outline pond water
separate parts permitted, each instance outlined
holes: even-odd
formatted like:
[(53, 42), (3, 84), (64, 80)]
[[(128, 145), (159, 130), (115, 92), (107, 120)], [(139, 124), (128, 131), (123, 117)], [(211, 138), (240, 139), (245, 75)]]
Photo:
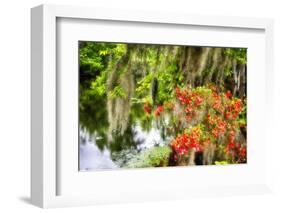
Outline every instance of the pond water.
[[(86, 128), (80, 128), (80, 140), (79, 149), (80, 161), (79, 163), (80, 167), (80, 171), (86, 171), (106, 169), (115, 169), (120, 167), (112, 158), (110, 149), (105, 146), (102, 150), (98, 147), (96, 142), (99, 138), (93, 135), (90, 135)], [(136, 146), (131, 153), (136, 153), (142, 150), (145, 150), (155, 146), (160, 146), (165, 143), (161, 136), (161, 131), (158, 129), (153, 127), (148, 131), (144, 131), (138, 124), (132, 127), (134, 134), (133, 138), (136, 143)]]
[(106, 148), (102, 150), (100, 150), (96, 144), (96, 138), (92, 136), (88, 133), (86, 129), (80, 129), (80, 145), (79, 149), (80, 161), (79, 166), (80, 164), (80, 171), (90, 170), (107, 169), (113, 169), (118, 167), (112, 160), (110, 155), (110, 151)]

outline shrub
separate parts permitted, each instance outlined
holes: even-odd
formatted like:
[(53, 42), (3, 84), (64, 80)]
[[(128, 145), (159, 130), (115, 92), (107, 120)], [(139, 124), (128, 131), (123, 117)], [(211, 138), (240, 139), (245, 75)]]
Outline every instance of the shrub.
[(228, 161), (230, 163), (240, 163), (246, 161), (246, 139), (242, 136), (240, 128), (245, 128), (246, 124), (246, 108), (245, 104), (242, 100), (231, 95), (230, 91), (224, 92), (219, 92), (219, 89), (213, 86), (208, 87), (186, 88), (175, 88), (176, 98), (176, 102), (180, 107), (179, 114), (175, 113), (176, 119), (174, 119), (177, 123), (175, 126), (181, 125), (182, 129), (171, 142), (171, 146), (176, 155), (175, 159), (188, 156), (191, 149), (202, 152), (211, 142), (224, 150), (224, 155), (222, 160)]
[(169, 157), (171, 153), (171, 151), (170, 147), (166, 146), (162, 146), (164, 147), (154, 147), (144, 151), (140, 152), (136, 157), (132, 159), (128, 162), (127, 167), (131, 168), (135, 168), (154, 167), (163, 167), (168, 166), (169, 161)]

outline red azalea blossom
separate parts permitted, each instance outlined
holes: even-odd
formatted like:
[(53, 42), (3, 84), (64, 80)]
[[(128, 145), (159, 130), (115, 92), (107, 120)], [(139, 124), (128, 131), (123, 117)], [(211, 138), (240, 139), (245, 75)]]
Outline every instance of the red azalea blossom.
[(234, 143), (235, 137), (235, 132), (234, 131), (230, 131), (229, 134), (229, 138), (228, 136), (229, 143)]
[(145, 110), (146, 114), (150, 114), (152, 110), (152, 108), (150, 104), (146, 103), (144, 105), (144, 112)]
[(227, 119), (231, 119), (231, 113), (229, 112), (225, 112), (225, 118)]
[(237, 119), (237, 118), (239, 114), (242, 110), (242, 103), (240, 99), (235, 100), (231, 101), (231, 102), (227, 107), (227, 112), (225, 114), (227, 119), (233, 119), (233, 120)]
[(154, 116), (157, 117), (164, 111), (164, 107), (160, 105), (161, 106), (158, 106), (154, 112)]
[(242, 158), (246, 158), (246, 147), (242, 147), (240, 150), (240, 153), (239, 153)]
[(203, 101), (203, 98), (199, 97), (196, 97), (196, 98), (195, 102), (196, 106), (200, 106)]
[(203, 142), (201, 138), (201, 134), (199, 129), (198, 128), (194, 128), (188, 133), (184, 133), (180, 135), (172, 141), (171, 145), (175, 152), (180, 155), (187, 155), (190, 149), (194, 149), (197, 151), (202, 151), (202, 146)]
[[(190, 149), (194, 149), (197, 151), (201, 151), (211, 143), (220, 143), (219, 145), (224, 149), (230, 162), (244, 162), (246, 157), (246, 149), (242, 142), (236, 141), (240, 132), (240, 128), (247, 125), (245, 124), (241, 124), (237, 119), (240, 114), (244, 109), (243, 102), (240, 98), (233, 97), (230, 91), (224, 92), (219, 92), (220, 90), (214, 86), (210, 86), (211, 90), (202, 88), (197, 89), (187, 88), (181, 89), (176, 87), (175, 92), (176, 98), (180, 105), (176, 115), (183, 116), (188, 126), (191, 125), (191, 121), (199, 122), (195, 119), (201, 119), (200, 124), (204, 128), (200, 129), (194, 127), (190, 130), (186, 130), (175, 138), (171, 143), (171, 147), (179, 156), (184, 155), (188, 155)], [(177, 126), (182, 126), (183, 124), (179, 118)], [(206, 108), (201, 108), (203, 101)], [(203, 118), (198, 117), (198, 115), (203, 115)], [(206, 111), (205, 115), (202, 110)]]
[(225, 94), (227, 98), (230, 98), (232, 95), (230, 91), (228, 90)]

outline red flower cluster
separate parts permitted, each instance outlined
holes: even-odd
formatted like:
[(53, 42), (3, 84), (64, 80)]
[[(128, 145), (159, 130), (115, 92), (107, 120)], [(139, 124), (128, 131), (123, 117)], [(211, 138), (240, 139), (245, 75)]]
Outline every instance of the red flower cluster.
[(186, 89), (188, 88), (182, 90), (178, 88), (175, 89), (176, 97), (180, 102), (180, 103), (184, 108), (184, 112), (186, 113), (185, 117), (186, 121), (190, 121), (196, 116), (196, 112), (200, 106), (201, 106), (204, 101), (204, 100), (203, 96), (199, 93), (190, 89)]
[(232, 143), (228, 143), (225, 150), (227, 155), (231, 157), (232, 159), (236, 159), (237, 162), (245, 162), (246, 156), (247, 154), (246, 147), (245, 145), (241, 146), (242, 145), (238, 142), (234, 143), (236, 142), (230, 142)]
[(228, 141), (229, 139), (229, 144), (233, 144), (235, 139), (235, 131), (231, 130), (230, 132), (229, 130)]
[(226, 97), (229, 98), (232, 96), (231, 92), (229, 91), (228, 90), (225, 94)]
[[(162, 104), (164, 105), (152, 106), (148, 101), (142, 106), (147, 116), (154, 115), (155, 118), (159, 117), (165, 110), (173, 112), (169, 115), (176, 116), (172, 118), (173, 125), (168, 128), (170, 134), (178, 134), (178, 136), (171, 141), (170, 145), (174, 152), (174, 157), (175, 161), (179, 160), (181, 156), (188, 156), (191, 150), (200, 151), (204, 151), (209, 145), (211, 143), (225, 151), (225, 159), (230, 162), (246, 162), (246, 146), (240, 141), (240, 135), (241, 123), (245, 126), (245, 123), (239, 122), (238, 117), (240, 113), (244, 110), (244, 102), (240, 99), (233, 97), (230, 91), (224, 93), (214, 86), (207, 87), (200, 87), (194, 88), (186, 87), (182, 89), (178, 88), (175, 89), (175, 100), (170, 100)], [(176, 100), (179, 105), (175, 106)], [(195, 125), (197, 126), (190, 127), (190, 125)], [(181, 131), (181, 135), (177, 133)]]
[(189, 105), (191, 101), (191, 99), (188, 89), (182, 90), (177, 87), (175, 90), (176, 96), (178, 100), (179, 100), (182, 105)]
[(232, 100), (228, 106), (226, 108), (225, 117), (226, 119), (230, 119), (234, 120), (237, 119), (237, 118), (239, 114), (242, 110), (242, 101), (239, 99), (235, 99), (237, 100)]
[(201, 151), (202, 149), (202, 142), (200, 129), (195, 127), (196, 128), (192, 128), (188, 133), (184, 133), (178, 136), (172, 141), (171, 146), (176, 153), (180, 155), (184, 155), (188, 154), (189, 150), (194, 148), (197, 151)]
[(227, 129), (226, 129), (228, 125), (227, 126), (227, 122), (224, 121), (221, 116), (215, 115), (211, 116), (209, 113), (207, 116), (207, 120), (212, 130), (211, 129), (212, 136), (216, 138), (220, 136), (220, 135), (224, 135), (225, 134)]
[(157, 117), (164, 111), (164, 107), (160, 105), (161, 106), (158, 106), (154, 112), (154, 116)]
[(150, 114), (152, 110), (152, 108), (150, 104), (149, 103), (145, 103), (144, 106), (144, 110), (146, 114)]
[(228, 135), (228, 141), (227, 145), (225, 149), (226, 153), (232, 158), (236, 158), (241, 161), (245, 160), (246, 156), (246, 146), (241, 146), (241, 142), (240, 144), (239, 141), (235, 141), (236, 134), (235, 131), (231, 130)]
[(211, 105), (217, 112), (222, 113), (224, 112), (224, 107), (222, 103), (222, 97), (218, 94), (214, 92), (213, 92), (211, 97), (212, 97), (210, 101), (211, 103)]
[[(146, 102), (143, 107), (144, 110), (147, 115), (150, 115), (152, 111), (152, 107), (150, 103)], [(164, 107), (161, 105), (159, 105), (155, 110), (153, 114), (154, 114), (155, 117), (157, 117), (164, 111)]]
[[(226, 153), (226, 157), (231, 162), (245, 162), (246, 158), (246, 146), (238, 140), (239, 132), (242, 124), (238, 120), (238, 116), (243, 110), (244, 106), (242, 100), (237, 98), (233, 97), (230, 91), (223, 93), (218, 93), (219, 89), (214, 86), (207, 88), (186, 88), (182, 89), (176, 88), (175, 91), (176, 97), (180, 104), (185, 114), (185, 120), (190, 121), (197, 118), (198, 112), (203, 112), (199, 115), (204, 115), (204, 109), (206, 113), (206, 118), (200, 118), (200, 128), (194, 126), (191, 131), (186, 131), (182, 134), (177, 136), (171, 143), (173, 150), (180, 155), (187, 155), (189, 150), (193, 148), (198, 151), (205, 148), (206, 142), (210, 143), (211, 142), (215, 144), (219, 142), (220, 143), (220, 147), (224, 149)], [(180, 118), (179, 120), (179, 126), (182, 123)]]
[(198, 96), (196, 97), (195, 98), (195, 104), (196, 106), (200, 106), (202, 104), (203, 100), (203, 98), (199, 96)]
[(239, 151), (239, 154), (241, 158), (245, 159), (246, 157), (246, 147), (244, 146), (245, 147), (241, 147)]

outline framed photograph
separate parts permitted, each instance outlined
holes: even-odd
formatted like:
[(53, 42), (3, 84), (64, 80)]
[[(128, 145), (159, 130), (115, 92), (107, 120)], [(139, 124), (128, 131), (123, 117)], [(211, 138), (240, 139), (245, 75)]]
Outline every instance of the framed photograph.
[(31, 9), (32, 73), (32, 100), (31, 195), (32, 203), (43, 208), (50, 207), (84, 205), (124, 202), (137, 202), (151, 200), (181, 199), (190, 197), (222, 195), (237, 195), (270, 192), (271, 180), (270, 158), (273, 99), (271, 95), (273, 74), (273, 22), (269, 19), (205, 16), (182, 14), (167, 14), (139, 11), (106, 10), (95, 8), (43, 5)]

